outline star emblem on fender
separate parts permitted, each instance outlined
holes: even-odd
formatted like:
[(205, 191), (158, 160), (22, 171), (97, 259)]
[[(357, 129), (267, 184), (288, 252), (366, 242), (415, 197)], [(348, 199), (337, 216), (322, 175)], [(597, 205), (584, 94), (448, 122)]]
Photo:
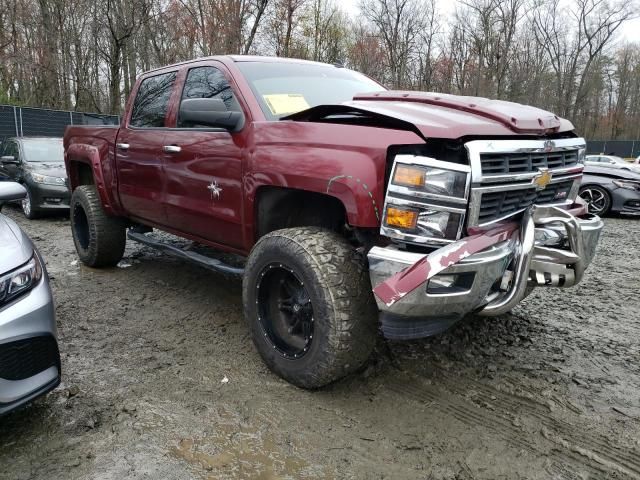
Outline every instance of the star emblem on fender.
[(219, 186), (217, 181), (212, 181), (207, 187), (207, 188), (211, 193), (211, 198), (212, 200), (219, 199), (222, 191), (222, 188)]

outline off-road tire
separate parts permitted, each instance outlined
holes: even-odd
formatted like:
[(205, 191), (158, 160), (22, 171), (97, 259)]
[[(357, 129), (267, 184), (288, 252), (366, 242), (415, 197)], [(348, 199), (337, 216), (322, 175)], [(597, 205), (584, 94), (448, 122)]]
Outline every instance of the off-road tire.
[[(272, 371), (294, 385), (309, 389), (316, 389), (331, 383), (357, 370), (371, 356), (377, 337), (377, 310), (373, 296), (367, 270), (355, 249), (340, 235), (324, 229), (313, 227), (302, 227), (274, 231), (261, 238), (254, 247), (247, 261), (243, 283), (243, 301), (245, 318), (248, 323), (253, 341), (264, 361)], [(312, 304), (314, 321), (312, 341), (305, 354), (299, 358), (288, 358), (278, 351), (268, 337), (259, 317), (258, 299), (261, 276), (265, 269), (274, 263), (283, 265), (296, 274), (303, 283)]]
[(108, 216), (104, 211), (96, 189), (93, 185), (84, 185), (76, 188), (72, 194), (70, 206), (70, 219), (74, 243), (80, 260), (87, 266), (96, 268), (114, 266), (123, 258), (126, 242), (126, 224), (121, 218)]

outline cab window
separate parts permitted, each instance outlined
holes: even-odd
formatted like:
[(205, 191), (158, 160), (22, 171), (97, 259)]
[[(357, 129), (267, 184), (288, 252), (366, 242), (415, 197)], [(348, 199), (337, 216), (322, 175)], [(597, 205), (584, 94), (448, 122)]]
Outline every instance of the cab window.
[[(219, 99), (223, 101), (228, 111), (237, 112), (242, 112), (240, 105), (237, 100), (230, 84), (222, 72), (217, 68), (210, 66), (192, 68), (189, 71), (184, 86), (181, 100), (199, 98), (208, 98)], [(183, 122), (179, 117), (178, 122), (178, 128), (187, 128), (193, 126)]]
[(130, 126), (141, 128), (153, 128), (164, 127), (169, 105), (169, 101), (176, 78), (176, 72), (168, 73), (147, 78), (143, 80), (139, 88), (134, 102), (133, 109), (130, 121)]

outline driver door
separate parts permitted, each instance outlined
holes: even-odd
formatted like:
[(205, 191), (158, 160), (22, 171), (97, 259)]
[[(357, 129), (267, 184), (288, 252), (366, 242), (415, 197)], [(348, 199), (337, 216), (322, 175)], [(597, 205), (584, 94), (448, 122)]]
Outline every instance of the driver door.
[[(194, 128), (181, 121), (178, 112), (175, 127), (166, 129), (164, 140), (166, 182), (165, 203), (169, 224), (182, 231), (217, 244), (238, 248), (243, 247), (242, 210), (243, 203), (242, 188), (242, 163), (244, 143), (244, 132), (233, 133), (223, 128)], [(191, 66), (186, 73), (186, 77), (180, 100), (196, 98), (210, 98), (222, 100), (228, 111), (242, 111), (230, 82), (221, 68), (208, 63)]]

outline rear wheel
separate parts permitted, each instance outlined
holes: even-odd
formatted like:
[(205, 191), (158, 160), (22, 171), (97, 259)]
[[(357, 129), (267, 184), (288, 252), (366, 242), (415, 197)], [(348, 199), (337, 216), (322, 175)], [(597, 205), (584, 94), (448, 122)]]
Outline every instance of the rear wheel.
[(578, 195), (587, 203), (588, 212), (597, 215), (602, 216), (608, 213), (611, 208), (611, 195), (603, 188), (596, 185), (588, 185), (581, 188)]
[(253, 341), (262, 357), (271, 370), (291, 383), (304, 388), (319, 388), (347, 375), (362, 365), (370, 355), (375, 344), (377, 327), (377, 312), (367, 273), (353, 248), (338, 234), (318, 228), (295, 228), (275, 231), (261, 238), (252, 251), (247, 262), (243, 284), (243, 299), (245, 316), (250, 328)]
[(116, 217), (107, 216), (103, 209), (95, 187), (91, 185), (83, 185), (75, 189), (71, 197), (70, 210), (70, 217), (74, 242), (80, 260), (89, 267), (103, 267), (116, 265), (121, 259), (124, 253), (126, 242), (126, 230), (124, 221)]

